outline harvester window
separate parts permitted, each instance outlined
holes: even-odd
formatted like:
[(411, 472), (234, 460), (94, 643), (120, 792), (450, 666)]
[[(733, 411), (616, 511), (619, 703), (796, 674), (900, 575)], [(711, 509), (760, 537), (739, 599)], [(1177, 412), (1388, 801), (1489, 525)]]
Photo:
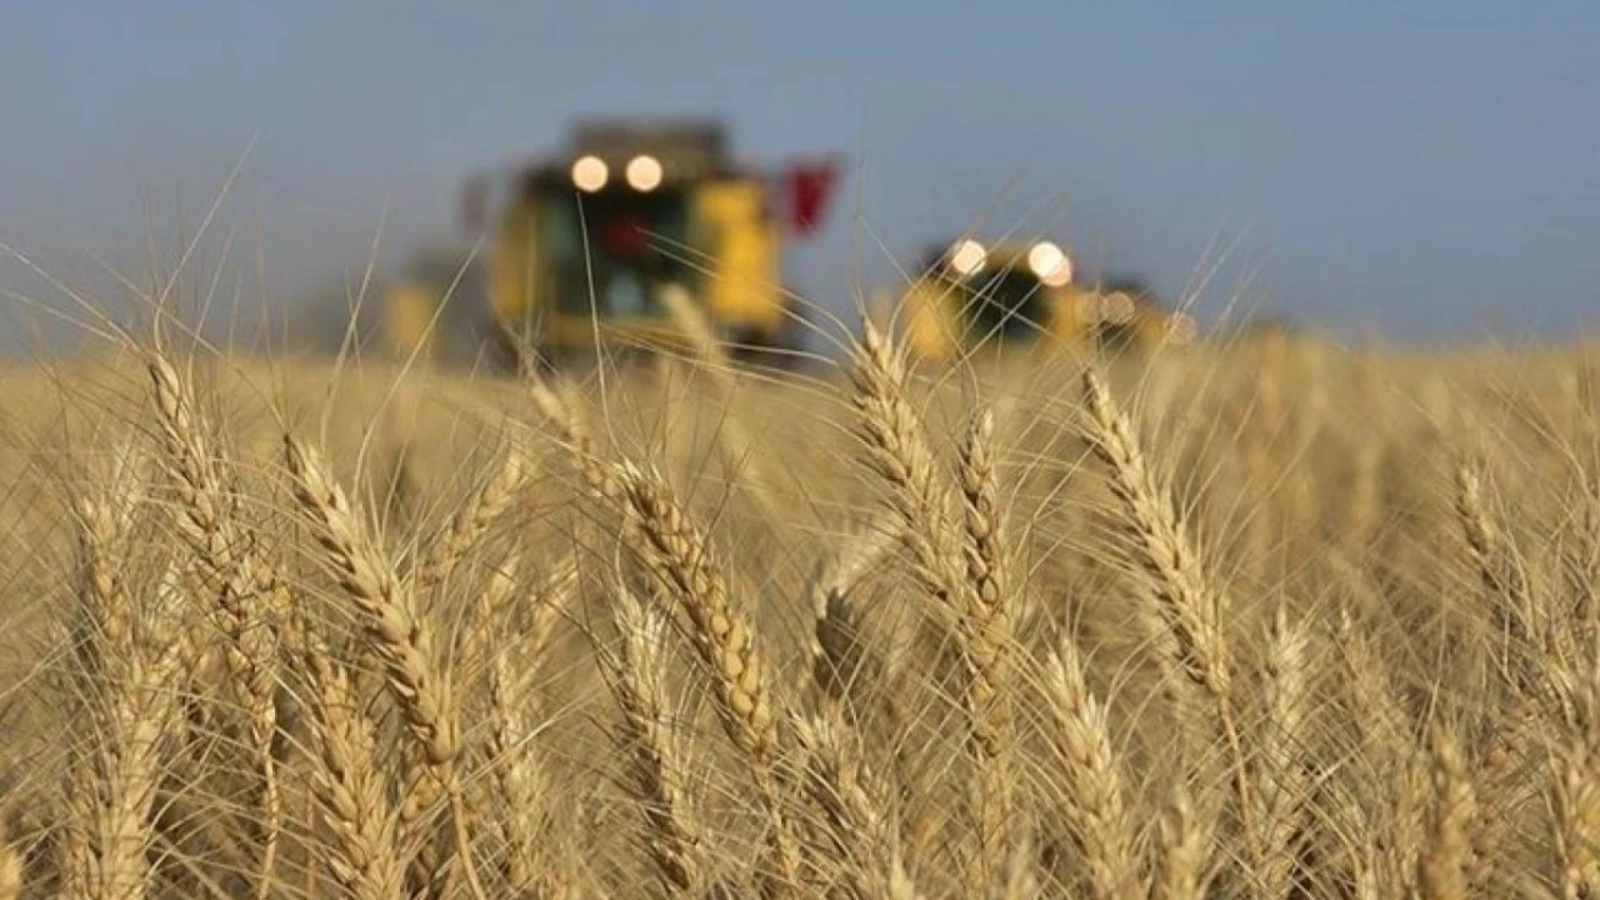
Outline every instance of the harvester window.
[(552, 288), (557, 308), (565, 314), (588, 315), (591, 310), (591, 278), (594, 311), (603, 317), (636, 317), (665, 315), (658, 294), (664, 285), (675, 282), (691, 289), (695, 270), (684, 258), (691, 258), (689, 204), (681, 191), (661, 190), (644, 193), (621, 187), (584, 195), (579, 201), (566, 191), (547, 204), (546, 230)]

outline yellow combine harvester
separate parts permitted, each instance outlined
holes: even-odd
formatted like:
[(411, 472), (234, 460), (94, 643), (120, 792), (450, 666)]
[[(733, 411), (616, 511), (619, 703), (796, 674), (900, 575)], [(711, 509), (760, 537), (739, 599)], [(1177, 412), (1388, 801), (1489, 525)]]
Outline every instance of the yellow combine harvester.
[(1033, 243), (1001, 242), (988, 245), (968, 237), (930, 252), (924, 276), (905, 293), (900, 313), (911, 352), (928, 361), (949, 362), (978, 352), (1001, 353), (1063, 345), (1096, 346), (1108, 349), (1189, 343), (1195, 336), (1195, 322), (1186, 314), (1162, 312), (1138, 283), (1110, 284), (1091, 290), (1075, 283), (1073, 260), (1057, 245), (1046, 240)]
[[(782, 251), (789, 234), (808, 234), (816, 225), (836, 173), (832, 162), (793, 168), (776, 176), (737, 168), (729, 161), (720, 125), (691, 122), (579, 124), (565, 152), (518, 168), (493, 189), (480, 182), (469, 193), (469, 216), (489, 233), (480, 289), (450, 301), (486, 310), (485, 334), (502, 337), (502, 351), (520, 343), (551, 363), (590, 354), (601, 344), (607, 353), (678, 346), (683, 341), (662, 298), (676, 291), (697, 303), (716, 331), (737, 350), (756, 356), (798, 347), (797, 313), (784, 289)], [(426, 331), (449, 283), (437, 265), (395, 285), (389, 294), (389, 342), (396, 353), (432, 356), (440, 343)]]

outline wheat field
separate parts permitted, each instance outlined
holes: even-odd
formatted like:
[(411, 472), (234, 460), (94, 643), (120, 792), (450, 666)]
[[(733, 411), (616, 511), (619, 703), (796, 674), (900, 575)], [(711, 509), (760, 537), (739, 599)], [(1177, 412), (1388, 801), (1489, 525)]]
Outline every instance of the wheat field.
[(716, 348), (623, 370), (491, 380), (378, 366), (217, 357), (174, 340), (133, 342), (107, 358), (3, 373), (3, 603), (0, 607), (0, 897), (151, 898), (1007, 897), (1194, 898), (1600, 897), (1600, 360), (1582, 348), (1357, 351), (1303, 336), (1270, 335), (1111, 358), (1058, 354), (1019, 365), (981, 361), (940, 371), (911, 365), (893, 339), (867, 325), (834, 371), (780, 379), (726, 367)]

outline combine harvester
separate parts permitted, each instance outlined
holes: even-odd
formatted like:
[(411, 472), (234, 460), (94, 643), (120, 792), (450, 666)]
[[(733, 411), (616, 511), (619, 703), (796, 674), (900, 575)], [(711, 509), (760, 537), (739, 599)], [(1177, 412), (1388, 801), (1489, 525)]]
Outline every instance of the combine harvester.
[(970, 237), (931, 249), (925, 261), (925, 275), (902, 294), (899, 309), (890, 311), (899, 320), (911, 353), (930, 363), (948, 363), (972, 359), (980, 354), (995, 357), (1067, 347), (1112, 351), (1189, 344), (1196, 336), (1195, 322), (1185, 313), (1163, 311), (1137, 281), (1114, 282), (1090, 289), (1076, 283), (1072, 258), (1056, 244), (1047, 240), (1033, 243), (1002, 242), (986, 245)]
[(801, 163), (774, 174), (737, 167), (729, 158), (723, 128), (715, 122), (591, 122), (577, 124), (564, 151), (469, 185), (466, 206), (468, 227), (489, 237), (477, 265), (467, 266), (467, 251), (440, 249), (419, 253), (406, 276), (386, 293), (384, 324), (387, 346), (397, 356), (442, 363), (468, 356), (500, 366), (513, 365), (524, 349), (552, 367), (592, 358), (597, 350), (609, 357), (684, 347), (684, 335), (672, 318), (666, 298), (675, 293), (692, 301), (735, 357), (785, 367), (798, 358), (804, 320), (783, 278), (783, 250), (788, 239), (810, 235), (818, 226), (839, 173), (835, 160)]

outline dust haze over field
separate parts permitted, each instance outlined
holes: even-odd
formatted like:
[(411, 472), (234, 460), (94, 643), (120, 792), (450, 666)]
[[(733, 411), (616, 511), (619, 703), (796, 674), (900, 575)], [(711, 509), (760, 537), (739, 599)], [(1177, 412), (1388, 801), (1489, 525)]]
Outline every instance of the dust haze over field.
[[(45, 10), (17, 13), (0, 64), (44, 79), (0, 156), (11, 363), (0, 386), (0, 900), (19, 898), (1096, 898), (1600, 898), (1600, 355), (1580, 330), (1594, 280), (1594, 182), (1569, 163), (1594, 143), (1578, 111), (1591, 13), (1518, 19), (1538, 47), (1514, 41), (1487, 7), (1439, 7), (1434, 22), (1320, 14), (1277, 21), (1282, 45), (1260, 47), (1212, 22), (934, 8), (924, 14), (719, 11), (509, 14), (339, 11), (314, 19), (291, 4), (280, 21), (240, 10), (229, 42), (192, 44), (223, 24), (203, 9), (72, 27)], [(748, 364), (695, 302), (666, 302), (679, 342), (651, 355), (603, 347), (597, 363), (473, 371), (342, 342), (341, 304), (366, 282), (372, 305), (407, 248), (449, 230), (462, 179), (485, 160), (547, 146), (570, 110), (670, 106), (697, 92), (763, 155), (849, 146), (861, 120), (884, 127), (874, 165), (851, 171), (828, 229), (798, 257), (815, 326), (805, 367)], [(979, 223), (1029, 242), (1065, 233), (1086, 273), (1131, 267), (1159, 286), (1151, 337), (1108, 342), (1096, 331), (982, 342), (946, 359), (925, 358), (892, 289), (896, 261), (921, 285), (920, 246)], [(1022, 88), (1069, 61), (1077, 74), (1062, 103), (1021, 103)], [(829, 111), (858, 77), (907, 103)], [(1241, 106), (1195, 109), (1188, 91), (1246, 82)], [(1250, 229), (1222, 227), (1230, 186), (1261, 202)], [(525, 26), (534, 48), (573, 47), (519, 67), (508, 62)], [(1078, 80), (1136, 56), (1101, 98)], [(193, 65), (245, 90), (226, 108)], [(1195, 313), (1199, 334), (1176, 340), (1165, 314)], [(1078, 55), (1051, 56), (1044, 26), (1053, 22)], [(1004, 181), (1030, 165), (1036, 190), (1006, 195)], [(1249, 327), (1260, 312), (1289, 315), (1303, 328)], [(317, 317), (285, 311), (331, 284)], [(605, 45), (612, 63), (568, 75)], [(1393, 328), (1356, 340), (1371, 312)]]

